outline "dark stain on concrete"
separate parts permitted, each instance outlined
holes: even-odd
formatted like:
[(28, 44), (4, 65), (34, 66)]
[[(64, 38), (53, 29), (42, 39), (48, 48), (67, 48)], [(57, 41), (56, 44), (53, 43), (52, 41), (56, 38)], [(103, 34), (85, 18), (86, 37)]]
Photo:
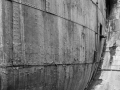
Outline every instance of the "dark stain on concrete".
[(113, 56), (115, 55), (117, 46), (116, 47), (116, 43), (114, 43), (112, 47), (109, 47), (110, 53), (110, 60), (109, 64), (111, 65), (113, 61)]

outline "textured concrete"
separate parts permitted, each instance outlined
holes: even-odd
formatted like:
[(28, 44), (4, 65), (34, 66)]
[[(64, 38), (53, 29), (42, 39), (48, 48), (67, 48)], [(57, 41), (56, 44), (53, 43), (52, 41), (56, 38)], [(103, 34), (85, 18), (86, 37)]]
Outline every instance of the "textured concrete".
[(97, 4), (96, 0), (1, 0), (0, 7), (0, 23), (2, 23), (0, 27), (0, 46), (1, 44), (0, 51), (0, 80), (1, 90), (84, 90), (89, 83), (93, 74), (95, 72), (101, 57), (101, 53), (103, 46), (104, 39), (100, 39), (100, 36), (104, 35), (105, 25), (105, 0), (98, 0), (99, 2)]

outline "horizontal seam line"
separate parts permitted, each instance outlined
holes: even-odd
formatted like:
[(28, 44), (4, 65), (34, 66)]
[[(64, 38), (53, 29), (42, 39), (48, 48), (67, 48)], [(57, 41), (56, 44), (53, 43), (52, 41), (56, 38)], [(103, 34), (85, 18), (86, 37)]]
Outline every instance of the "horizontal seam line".
[(101, 35), (97, 33), (97, 32), (86, 26), (73, 21), (60, 16), (46, 11), (42, 10), (38, 8), (27, 5), (23, 3), (22, 3), (12, 0), (12, 2), (13, 2), (27, 6), (38, 10), (52, 15), (57, 16), (58, 16), (58, 17), (63, 19), (74, 23), (84, 27), (90, 29), (88, 30), (92, 31), (97, 34), (99, 35)]
[(120, 70), (114, 69), (100, 69), (97, 71), (120, 71)]
[(101, 62), (96, 62), (94, 63), (84, 63), (72, 64), (50, 64), (38, 65), (17, 65), (5, 66), (0, 66), (0, 68), (5, 68), (12, 67), (10, 68), (15, 67), (33, 67), (46, 66), (64, 66), (77, 65), (83, 65), (96, 64)]

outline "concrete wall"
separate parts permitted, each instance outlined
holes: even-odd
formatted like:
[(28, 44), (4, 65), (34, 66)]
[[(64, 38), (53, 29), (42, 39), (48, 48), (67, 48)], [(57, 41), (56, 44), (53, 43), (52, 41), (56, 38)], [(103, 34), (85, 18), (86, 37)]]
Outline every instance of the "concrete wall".
[[(37, 0), (1, 0), (0, 7), (1, 7), (0, 12), (0, 19), (2, 24), (0, 30), (0, 38), (1, 36), (0, 43), (1, 46), (0, 51), (1, 55), (0, 60), (0, 70), (1, 90), (60, 90), (83, 90), (88, 84), (93, 74), (99, 63), (102, 48), (103, 38), (100, 42), (100, 23), (102, 26), (102, 34), (104, 34), (105, 26), (105, 0), (98, 0), (98, 5), (96, 0)], [(96, 56), (94, 52), (98, 52)]]

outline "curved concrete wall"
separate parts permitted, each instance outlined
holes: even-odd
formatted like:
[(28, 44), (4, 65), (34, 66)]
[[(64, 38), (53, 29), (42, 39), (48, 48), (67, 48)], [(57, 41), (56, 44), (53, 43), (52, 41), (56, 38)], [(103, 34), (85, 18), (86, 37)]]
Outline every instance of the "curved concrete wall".
[(100, 38), (100, 27), (102, 30), (101, 36), (104, 34), (106, 13), (105, 10), (105, 0), (98, 0), (98, 5), (96, 0), (7, 0), (2, 0), (1, 4), (2, 12), (2, 19), (3, 23), (1, 31), (1, 47), (0, 51), (1, 55), (1, 62), (0, 60), (1, 68), (0, 67), (1, 75), (1, 90), (60, 90), (84, 90), (87, 85), (88, 85), (91, 78), (99, 63), (101, 51), (102, 51), (102, 44), (104, 40)]

